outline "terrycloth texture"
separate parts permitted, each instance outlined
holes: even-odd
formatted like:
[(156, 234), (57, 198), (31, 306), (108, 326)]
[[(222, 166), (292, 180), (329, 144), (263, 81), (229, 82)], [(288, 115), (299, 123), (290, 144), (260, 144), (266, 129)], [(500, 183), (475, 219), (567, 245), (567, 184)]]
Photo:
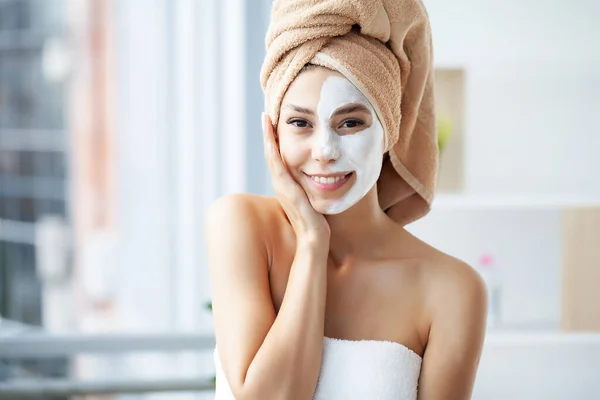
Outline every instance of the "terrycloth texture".
[[(422, 360), (420, 356), (404, 346), (394, 342), (368, 340), (356, 341), (334, 339), (325, 337), (324, 342), (321, 369), (317, 386), (313, 400), (363, 400), (367, 399), (388, 400), (415, 400), (417, 396), (417, 388)], [(229, 387), (222, 369), (217, 348), (214, 354), (216, 370), (216, 395), (215, 400), (235, 400)]]
[(267, 53), (261, 72), (261, 84), (265, 93), (266, 109), (272, 121), (278, 121), (281, 102), (288, 87), (305, 64), (312, 63), (338, 71), (353, 83), (371, 102), (386, 133), (386, 152), (378, 187), (380, 206), (397, 222), (404, 226), (429, 212), (435, 186), (438, 163), (438, 155), (433, 86), (433, 61), (431, 32), (427, 13), (421, 0), (275, 0), (272, 7), (271, 22), (266, 39)]

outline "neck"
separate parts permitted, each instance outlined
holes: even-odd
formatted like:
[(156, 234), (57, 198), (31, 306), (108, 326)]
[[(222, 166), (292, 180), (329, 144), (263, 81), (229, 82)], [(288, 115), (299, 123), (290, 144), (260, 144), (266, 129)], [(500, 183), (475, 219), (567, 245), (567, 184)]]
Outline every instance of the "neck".
[(330, 215), (325, 216), (331, 229), (330, 252), (334, 259), (341, 261), (349, 257), (367, 257), (376, 251), (377, 245), (382, 243), (381, 239), (385, 234), (385, 230), (390, 228), (392, 222), (379, 206), (376, 188), (375, 186), (371, 191), (356, 204), (340, 214)]

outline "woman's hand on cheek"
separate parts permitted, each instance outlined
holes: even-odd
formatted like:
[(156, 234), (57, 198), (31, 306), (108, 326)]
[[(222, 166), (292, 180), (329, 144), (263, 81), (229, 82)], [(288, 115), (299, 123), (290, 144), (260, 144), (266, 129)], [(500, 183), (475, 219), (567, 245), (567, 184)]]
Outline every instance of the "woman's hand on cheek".
[(296, 234), (298, 241), (307, 240), (313, 242), (326, 244), (329, 243), (330, 229), (325, 217), (314, 209), (310, 203), (305, 192), (299, 184), (294, 180), (284, 164), (277, 144), (275, 140), (274, 129), (269, 116), (264, 112), (262, 118), (264, 145), (265, 155), (270, 172), (274, 191)]

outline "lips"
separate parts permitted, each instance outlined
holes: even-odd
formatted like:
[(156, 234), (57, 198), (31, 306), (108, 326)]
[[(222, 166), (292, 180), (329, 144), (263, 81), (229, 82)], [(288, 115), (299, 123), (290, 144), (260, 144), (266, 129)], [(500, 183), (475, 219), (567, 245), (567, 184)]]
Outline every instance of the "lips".
[(307, 180), (312, 183), (314, 187), (321, 191), (332, 191), (336, 190), (344, 185), (354, 173), (350, 172), (350, 173), (331, 174), (323, 175), (312, 175), (306, 174)]

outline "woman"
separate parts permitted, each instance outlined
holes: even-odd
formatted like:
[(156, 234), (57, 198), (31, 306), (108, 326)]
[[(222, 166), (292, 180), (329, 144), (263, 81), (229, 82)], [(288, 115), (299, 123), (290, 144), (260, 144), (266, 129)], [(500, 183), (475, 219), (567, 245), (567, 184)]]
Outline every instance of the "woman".
[(431, 41), (427, 15), (420, 0), (373, 1), (363, 0), (283, 0), (274, 2), (262, 75), (267, 112), (262, 118), (265, 150), (276, 198), (237, 194), (220, 199), (209, 210), (206, 227), (213, 296), (216, 339), (217, 399), (470, 399), (485, 332), (486, 296), (483, 282), (470, 266), (427, 245), (407, 232), (403, 226), (425, 215), (431, 202), (437, 164), (433, 107)]

